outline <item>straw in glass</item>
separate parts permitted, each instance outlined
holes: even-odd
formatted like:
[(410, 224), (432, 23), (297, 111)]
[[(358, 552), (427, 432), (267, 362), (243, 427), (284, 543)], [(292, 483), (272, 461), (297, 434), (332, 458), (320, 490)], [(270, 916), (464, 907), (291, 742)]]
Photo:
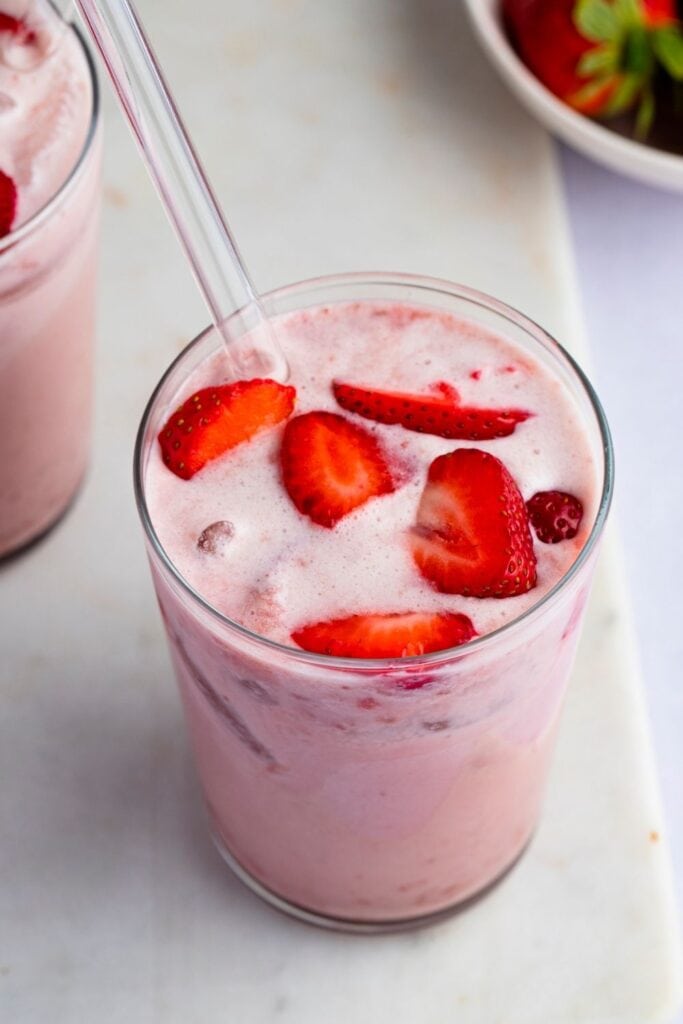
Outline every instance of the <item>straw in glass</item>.
[[(148, 170), (190, 263), (215, 325), (223, 336), (228, 364), (228, 374), (237, 378), (261, 375), (283, 380), (287, 378), (288, 366), (212, 188), (205, 174), (135, 10), (129, 0), (75, 0), (102, 57), (122, 107), (137, 140)], [(241, 325), (249, 330), (248, 342), (234, 336), (225, 321), (237, 310), (241, 310)]]

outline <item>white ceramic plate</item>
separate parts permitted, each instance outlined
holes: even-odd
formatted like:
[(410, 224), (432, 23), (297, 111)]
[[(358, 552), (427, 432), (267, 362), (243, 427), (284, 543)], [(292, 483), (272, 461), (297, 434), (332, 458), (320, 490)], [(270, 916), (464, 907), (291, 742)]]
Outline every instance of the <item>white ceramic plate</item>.
[(513, 50), (503, 30), (499, 14), (500, 0), (464, 0), (470, 19), (484, 49), (504, 80), (528, 110), (551, 131), (569, 144), (589, 157), (620, 173), (652, 185), (683, 191), (683, 157), (661, 151), (623, 137), (571, 109), (546, 89), (524, 65)]

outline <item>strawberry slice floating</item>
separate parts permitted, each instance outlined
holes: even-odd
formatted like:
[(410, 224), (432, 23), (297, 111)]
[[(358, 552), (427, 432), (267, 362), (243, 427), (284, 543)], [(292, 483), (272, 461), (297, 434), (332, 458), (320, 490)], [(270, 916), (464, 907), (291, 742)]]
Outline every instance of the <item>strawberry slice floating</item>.
[(486, 451), (462, 448), (432, 461), (418, 510), (416, 525), (409, 537), (412, 555), (422, 575), (439, 591), (466, 596), (506, 598), (524, 593), (536, 586), (536, 561), (526, 508), (516, 483), (502, 462)]
[(408, 612), (387, 614), (357, 615), (308, 625), (292, 633), (293, 640), (302, 648), (311, 652), (341, 657), (376, 658), (400, 658), (425, 654), (461, 645), (477, 635), (470, 619), (463, 614)]
[(297, 509), (320, 526), (331, 528), (343, 517), (372, 498), (395, 491), (394, 484), (384, 455), (378, 441), (367, 431), (342, 416), (322, 411), (314, 411), (294, 418), (285, 427), (281, 451), (281, 466), (284, 486)]
[(291, 415), (294, 407), (296, 392), (294, 387), (282, 385), (270, 379), (254, 379), (201, 389), (174, 412), (158, 435), (164, 462), (172, 472), (184, 479), (189, 479), (205, 465), (263, 430), (276, 425)]
[(11, 230), (16, 214), (18, 196), (16, 186), (12, 178), (0, 169), (0, 238), (8, 234)]
[(554, 491), (537, 492), (526, 504), (531, 523), (538, 538), (542, 543), (553, 544), (576, 537), (583, 514), (583, 506), (579, 499), (567, 492)]
[(456, 390), (443, 383), (436, 386), (438, 393), (424, 395), (392, 392), (366, 388), (340, 382), (333, 382), (333, 391), (338, 404), (346, 410), (368, 419), (390, 425), (399, 424), (408, 430), (435, 435), (448, 439), (483, 441), (507, 436), (513, 433), (517, 424), (528, 419), (532, 413), (519, 409), (496, 409), (461, 406)]

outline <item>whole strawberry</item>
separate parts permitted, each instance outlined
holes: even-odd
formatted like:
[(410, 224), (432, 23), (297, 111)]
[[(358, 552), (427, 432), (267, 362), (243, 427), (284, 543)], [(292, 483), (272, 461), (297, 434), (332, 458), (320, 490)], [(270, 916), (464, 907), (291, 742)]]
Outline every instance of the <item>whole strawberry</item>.
[(646, 135), (654, 115), (653, 82), (660, 69), (677, 81), (683, 78), (683, 34), (677, 15), (675, 0), (503, 0), (503, 10), (507, 26), (518, 51), (527, 66), (548, 89), (573, 108), (587, 115), (608, 118), (638, 107), (636, 131), (639, 136)]
[(565, 492), (554, 490), (553, 491), (537, 492), (526, 504), (531, 524), (539, 540), (547, 544), (553, 544), (576, 537), (583, 515), (583, 506), (578, 498)]

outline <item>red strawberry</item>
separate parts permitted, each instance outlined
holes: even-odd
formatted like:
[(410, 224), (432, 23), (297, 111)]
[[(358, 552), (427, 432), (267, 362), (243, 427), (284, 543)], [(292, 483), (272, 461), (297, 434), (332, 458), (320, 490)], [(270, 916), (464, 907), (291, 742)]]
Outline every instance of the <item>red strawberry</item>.
[(276, 425), (290, 415), (294, 406), (296, 392), (294, 387), (282, 385), (272, 380), (253, 379), (249, 381), (239, 381), (198, 391), (173, 413), (158, 436), (164, 462), (174, 473), (184, 479), (189, 479), (207, 463), (250, 438), (263, 429)]
[(530, 413), (517, 409), (491, 409), (460, 406), (457, 392), (445, 384), (438, 385), (439, 394), (429, 395), (397, 393), (365, 388), (334, 381), (333, 389), (336, 400), (342, 408), (369, 419), (386, 424), (400, 424), (405, 428), (413, 431), (437, 435), (449, 439), (472, 440), (489, 440), (509, 435), (514, 431), (517, 424), (529, 418)]
[(0, 170), (0, 238), (6, 235), (10, 232), (16, 214), (17, 202), (17, 190), (14, 181), (6, 174)]
[(281, 451), (281, 463), (284, 485), (297, 509), (319, 525), (331, 528), (344, 516), (373, 497), (392, 492), (395, 488), (384, 455), (377, 440), (368, 432), (342, 416), (322, 411), (315, 411), (294, 418), (288, 423), (284, 433)]
[(645, 9), (647, 13), (649, 25), (668, 25), (680, 17), (680, 3), (675, 0), (643, 0)]
[(510, 31), (521, 57), (533, 73), (556, 95), (567, 102), (586, 85), (586, 80), (580, 77), (577, 70), (580, 59), (595, 45), (580, 33), (574, 24), (573, 15), (577, 0), (503, 0), (503, 10)]
[(341, 657), (374, 658), (398, 658), (425, 654), (461, 645), (477, 635), (469, 618), (463, 614), (408, 612), (402, 613), (360, 615), (308, 625), (292, 633), (292, 637), (299, 646), (311, 652)]
[(422, 574), (437, 590), (469, 596), (506, 598), (526, 592), (536, 586), (536, 563), (525, 505), (516, 483), (502, 462), (491, 454), (478, 449), (458, 449), (434, 460), (429, 469), (427, 481), (417, 513), (417, 524), (411, 534), (412, 555)]
[(537, 492), (526, 504), (531, 523), (539, 540), (545, 543), (552, 544), (576, 537), (583, 513), (583, 506), (579, 499), (568, 493), (556, 491)]
[(676, 21), (676, 0), (635, 0), (635, 18), (631, 6), (610, 0), (503, 0), (503, 9), (507, 24), (520, 55), (529, 68), (550, 91), (578, 110), (593, 116), (612, 116), (632, 108), (640, 102), (641, 133), (645, 133), (653, 115), (652, 86), (658, 59), (674, 77), (679, 77), (675, 63), (668, 67), (667, 47), (656, 38), (661, 29), (676, 34), (678, 54), (683, 43)]

